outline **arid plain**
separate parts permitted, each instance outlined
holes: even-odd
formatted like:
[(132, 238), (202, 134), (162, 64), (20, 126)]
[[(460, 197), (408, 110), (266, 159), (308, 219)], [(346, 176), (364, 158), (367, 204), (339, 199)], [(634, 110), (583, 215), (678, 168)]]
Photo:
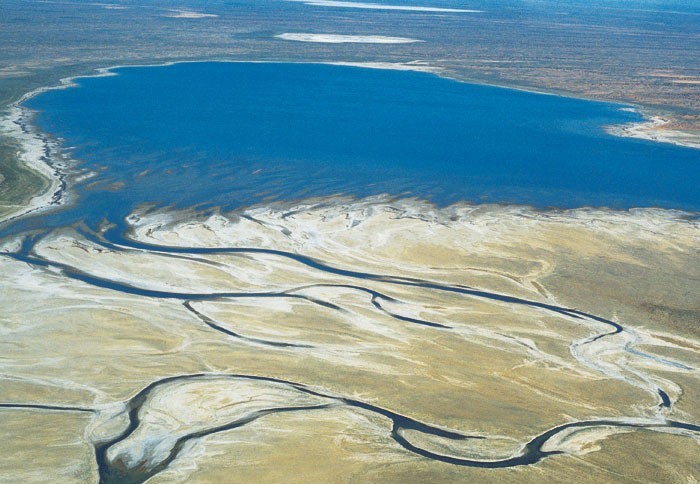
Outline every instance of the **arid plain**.
[[(562, 479), (574, 472), (591, 482), (641, 480), (650, 475), (665, 481), (693, 480), (700, 451), (697, 422), (698, 360), (698, 223), (680, 214), (670, 219), (666, 211), (643, 210), (621, 213), (585, 209), (543, 213), (524, 208), (457, 206), (440, 209), (416, 200), (318, 200), (300, 204), (257, 207), (202, 219), (188, 213), (148, 212), (130, 217), (130, 237), (120, 238), (107, 226), (93, 235), (78, 227), (6, 242), (3, 247), (3, 402), (23, 402), (2, 410), (4, 440), (3, 476), (19, 480), (48, 476), (65, 479), (127, 482), (217, 481), (231, 475), (287, 481), (326, 480), (523, 479)], [(638, 461), (639, 445), (662, 449), (663, 457)]]

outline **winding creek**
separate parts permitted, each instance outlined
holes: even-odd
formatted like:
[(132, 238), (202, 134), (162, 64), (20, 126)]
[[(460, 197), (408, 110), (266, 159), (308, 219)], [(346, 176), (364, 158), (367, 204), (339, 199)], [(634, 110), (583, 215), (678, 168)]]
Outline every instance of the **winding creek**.
[[(605, 371), (578, 350), (585, 345), (592, 345), (629, 331), (622, 324), (578, 310), (481, 290), (420, 279), (347, 270), (334, 267), (316, 259), (289, 252), (257, 248), (191, 247), (159, 246), (138, 242), (113, 228), (100, 233), (81, 232), (86, 239), (112, 250), (174, 255), (189, 260), (199, 261), (198, 256), (217, 254), (265, 254), (301, 263), (319, 272), (356, 280), (355, 284), (323, 284), (302, 286), (281, 292), (233, 293), (229, 292), (191, 293), (159, 291), (101, 278), (68, 265), (49, 260), (34, 253), (32, 248), (41, 238), (37, 235), (25, 237), (20, 250), (16, 252), (1, 252), (0, 256), (7, 257), (47, 270), (58, 270), (62, 276), (98, 287), (127, 294), (156, 299), (179, 299), (185, 308), (205, 326), (234, 338), (271, 348), (302, 350), (313, 346), (245, 337), (230, 330), (194, 307), (197, 301), (216, 301), (249, 298), (301, 298), (335, 311), (345, 311), (335, 304), (295, 293), (313, 287), (344, 287), (367, 294), (370, 304), (388, 316), (404, 323), (420, 325), (443, 331), (451, 331), (451, 326), (400, 315), (384, 309), (380, 301), (400, 302), (396, 298), (362, 285), (362, 281), (373, 281), (391, 285), (420, 287), (428, 290), (454, 293), (466, 298), (481, 298), (507, 305), (522, 305), (565, 317), (578, 324), (602, 327), (603, 331), (571, 345), (572, 354), (586, 365)], [(699, 425), (664, 418), (663, 414), (673, 408), (673, 401), (665, 390), (648, 380), (636, 382), (618, 373), (607, 375), (652, 392), (659, 400), (657, 418), (643, 421), (620, 418), (569, 422), (544, 431), (524, 444), (521, 454), (503, 460), (475, 460), (440, 454), (420, 447), (402, 433), (409, 429), (450, 439), (483, 439), (488, 437), (480, 435), (467, 435), (436, 427), (359, 400), (327, 393), (298, 383), (259, 375), (201, 374), (177, 375), (153, 382), (125, 403), (129, 424), (119, 435), (108, 441), (95, 443), (95, 454), (102, 483), (120, 482), (141, 483), (166, 468), (176, 457), (186, 443), (209, 435), (234, 429), (274, 413), (295, 412), (310, 412), (328, 407), (329, 404), (294, 407), (270, 408), (254, 412), (222, 425), (191, 433), (178, 439), (166, 458), (153, 467), (127, 467), (122, 463), (110, 461), (106, 456), (109, 448), (131, 435), (139, 426), (139, 413), (151, 394), (164, 384), (182, 381), (212, 378), (243, 379), (281, 383), (299, 392), (332, 400), (332, 405), (345, 405), (379, 414), (392, 422), (391, 437), (405, 449), (426, 458), (454, 465), (488, 468), (512, 467), (530, 465), (562, 452), (555, 450), (546, 451), (542, 449), (555, 435), (572, 428), (614, 427), (667, 432), (680, 430), (696, 434), (700, 433)], [(95, 409), (32, 404), (1, 403), (0, 408), (20, 408), (52, 411), (95, 412)], [(628, 342), (620, 349), (632, 354), (646, 356)], [(690, 371), (695, 369), (662, 359), (665, 364), (678, 366)]]

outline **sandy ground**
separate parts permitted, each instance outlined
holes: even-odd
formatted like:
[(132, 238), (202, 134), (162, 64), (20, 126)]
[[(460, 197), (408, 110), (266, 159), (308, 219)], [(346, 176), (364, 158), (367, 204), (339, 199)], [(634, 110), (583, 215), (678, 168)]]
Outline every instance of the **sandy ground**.
[(165, 16), (170, 18), (189, 19), (216, 18), (220, 16), (214, 14), (204, 13), (186, 10), (173, 10), (172, 13), (165, 15)]
[[(72, 479), (97, 480), (95, 457), (85, 449), (95, 445), (113, 472), (151, 477), (155, 482), (210, 482), (234, 473), (244, 481), (262, 477), (276, 479), (294, 469), (294, 481), (318, 482), (336, 479), (465, 479), (537, 481), (579, 477), (585, 482), (643, 479), (650, 472), (660, 480), (697, 477), (698, 433), (665, 427), (666, 420), (698, 422), (700, 338), (695, 324), (699, 311), (697, 254), (700, 226), (684, 213), (660, 210), (539, 212), (520, 207), (458, 205), (440, 209), (422, 201), (373, 199), (327, 199), (249, 208), (243, 212), (198, 218), (189, 213), (145, 212), (130, 216), (131, 238), (143, 247), (99, 233), (90, 238), (68, 227), (45, 234), (23, 253), (19, 239), (4, 240), (0, 262), (2, 278), (2, 403), (0, 417), (20, 419), (7, 428), (0, 465), (11, 478), (24, 481), (39, 471)], [(415, 454), (391, 436), (393, 414), (418, 422), (398, 430), (402, 439), (434, 455), (483, 463), (521, 456), (527, 442), (551, 428), (575, 421), (609, 421), (554, 433), (542, 450), (557, 453), (532, 466), (488, 470), (453, 464)], [(37, 461), (30, 470), (12, 464), (22, 450), (21, 423), (51, 412), (67, 417), (34, 431), (32, 447), (65, 443), (65, 451)], [(662, 442), (666, 461), (643, 462), (637, 442)], [(427, 430), (422, 424), (469, 437), (457, 439)], [(134, 408), (140, 421), (127, 431)], [(661, 391), (670, 403), (662, 406)], [(645, 426), (642, 430), (616, 424)]]
[(669, 143), (692, 148), (700, 149), (700, 134), (672, 127), (674, 126), (673, 118), (653, 115), (641, 122), (622, 125), (609, 126), (606, 129), (608, 133), (618, 136), (629, 137), (665, 143)]
[(399, 5), (383, 4), (364, 2), (338, 1), (332, 0), (288, 0), (290, 1), (301, 2), (307, 5), (313, 6), (362, 9), (381, 10), (409, 11), (420, 12), (447, 13), (477, 13), (481, 12), (480, 10), (460, 9), (435, 7), (421, 6)]
[(356, 35), (319, 34), (312, 33), (285, 33), (274, 36), (283, 40), (305, 42), (334, 43), (362, 43), (385, 44), (400, 44), (420, 42), (420, 40), (400, 37), (391, 37), (375, 35), (368, 36)]

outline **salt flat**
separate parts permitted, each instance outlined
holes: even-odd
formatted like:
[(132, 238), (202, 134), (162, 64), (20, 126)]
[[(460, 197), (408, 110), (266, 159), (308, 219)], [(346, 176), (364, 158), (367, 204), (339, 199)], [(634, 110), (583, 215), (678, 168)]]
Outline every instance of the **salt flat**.
[(388, 44), (400, 44), (420, 42), (422, 40), (400, 37), (392, 37), (376, 35), (365, 36), (361, 35), (318, 34), (311, 33), (285, 33), (274, 36), (283, 40), (305, 42), (334, 43), (353, 43)]
[[(697, 407), (687, 397), (697, 390), (700, 340), (696, 327), (679, 315), (696, 316), (698, 222), (661, 210), (539, 212), (520, 207), (458, 205), (441, 209), (416, 200), (320, 200), (257, 207), (201, 218), (185, 212), (153, 211), (132, 214), (126, 239), (108, 228), (93, 234), (63, 228), (32, 241), (6, 241), (2, 249), (3, 361), (4, 415), (30, 423), (38, 413), (66, 413), (65, 428), (50, 433), (74, 447), (60, 473), (84, 480), (102, 479), (209, 480), (233, 472), (274, 478), (285, 461), (316, 481), (351, 474), (373, 479), (396, 479), (408, 472), (431, 477), (541, 480), (562, 478), (604, 455), (615, 459), (615, 473), (642, 478), (648, 468), (623, 446), (610, 446), (607, 442), (635, 442), (649, 431), (669, 436), (663, 450), (673, 457), (656, 474), (670, 477), (678, 469), (692, 469), (699, 436), (690, 423), (698, 420)], [(17, 424), (11, 425), (2, 447), (6, 463), (21, 451)], [(59, 472), (52, 459), (38, 460), (31, 471)], [(4, 474), (23, 481), (30, 471), (10, 464)], [(536, 452), (522, 446), (557, 427)], [(649, 304), (659, 296), (669, 310), (666, 317)], [(535, 459), (536, 467), (510, 465), (520, 459)], [(604, 464), (589, 480), (609, 478)]]

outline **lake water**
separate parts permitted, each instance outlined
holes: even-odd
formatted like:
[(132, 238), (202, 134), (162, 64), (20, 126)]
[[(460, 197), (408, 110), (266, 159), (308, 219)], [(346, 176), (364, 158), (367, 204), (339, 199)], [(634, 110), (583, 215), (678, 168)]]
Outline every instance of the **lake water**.
[(639, 115), (616, 105), (456, 82), (429, 74), (313, 64), (219, 63), (207, 62), (156, 67), (118, 68), (115, 76), (78, 79), (79, 88), (50, 91), (27, 101), (28, 107), (38, 111), (36, 122), (40, 129), (64, 140), (82, 167), (98, 175), (74, 185), (79, 203), (51, 217), (52, 224), (123, 217), (140, 204), (153, 203), (161, 206), (233, 208), (271, 200), (285, 200), (342, 193), (360, 196), (383, 193), (417, 196), (444, 205), (459, 201), (529, 204), (538, 207), (606, 206), (616, 208), (656, 206), (700, 210), (700, 150), (606, 135), (602, 126), (639, 120)]

